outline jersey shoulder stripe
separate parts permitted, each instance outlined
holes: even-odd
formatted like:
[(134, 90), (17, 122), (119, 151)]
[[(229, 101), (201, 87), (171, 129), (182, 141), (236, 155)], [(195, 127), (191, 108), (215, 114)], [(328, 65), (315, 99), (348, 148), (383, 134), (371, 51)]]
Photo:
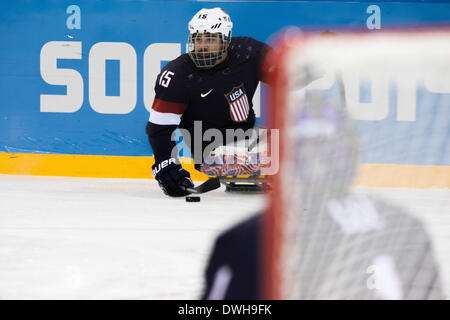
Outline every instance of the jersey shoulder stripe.
[(152, 109), (161, 113), (168, 113), (179, 114), (179, 115), (183, 114), (187, 107), (187, 104), (183, 103), (179, 103), (166, 101), (156, 98), (155, 98), (153, 102)]
[(178, 126), (180, 124), (181, 120), (181, 115), (177, 114), (169, 113), (161, 113), (157, 111), (153, 110), (150, 113), (149, 122), (154, 124), (161, 125), (174, 125)]

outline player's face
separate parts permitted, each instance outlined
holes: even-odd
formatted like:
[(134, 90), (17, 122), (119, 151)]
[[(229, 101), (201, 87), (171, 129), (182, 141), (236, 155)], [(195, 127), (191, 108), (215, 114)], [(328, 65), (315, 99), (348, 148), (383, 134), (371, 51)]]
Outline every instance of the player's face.
[(194, 38), (195, 51), (201, 58), (205, 58), (216, 57), (222, 48), (222, 41), (219, 34), (204, 33), (200, 33)]

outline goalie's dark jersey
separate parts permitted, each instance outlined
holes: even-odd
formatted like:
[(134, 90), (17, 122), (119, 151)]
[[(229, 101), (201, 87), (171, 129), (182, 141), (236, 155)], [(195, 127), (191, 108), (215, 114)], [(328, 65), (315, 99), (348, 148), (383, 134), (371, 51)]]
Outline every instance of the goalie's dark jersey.
[[(413, 216), (401, 209), (383, 201), (359, 195), (350, 195), (339, 200), (330, 200), (318, 210), (307, 211), (300, 222), (296, 244), (289, 253), (292, 260), (298, 262), (295, 270), (296, 276), (291, 285), (296, 290), (295, 298), (303, 299), (445, 299), (431, 241), (421, 222)], [(202, 299), (261, 299), (261, 244), (262, 214), (251, 218), (233, 227), (220, 235), (215, 242), (206, 271), (206, 286)]]
[[(188, 54), (184, 54), (167, 64), (158, 76), (155, 87), (155, 97), (147, 129), (149, 140), (154, 152), (156, 162), (169, 158), (174, 144), (170, 137), (176, 127), (188, 130), (194, 141), (194, 121), (202, 121), (202, 133), (211, 128), (222, 130), (241, 128), (245, 130), (254, 126), (255, 120), (252, 99), (257, 88), (259, 81), (266, 81), (270, 68), (264, 65), (264, 58), (271, 49), (268, 45), (248, 37), (233, 37), (228, 50), (228, 55), (225, 61), (210, 69), (200, 69), (195, 67)], [(189, 145), (189, 140), (184, 139), (190, 148), (194, 151), (194, 146)], [(211, 141), (203, 143), (202, 149)]]

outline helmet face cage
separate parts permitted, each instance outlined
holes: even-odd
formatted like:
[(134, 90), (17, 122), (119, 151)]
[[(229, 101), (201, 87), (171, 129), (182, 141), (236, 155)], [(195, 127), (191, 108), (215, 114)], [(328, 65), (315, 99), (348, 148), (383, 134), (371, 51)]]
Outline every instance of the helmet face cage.
[(222, 8), (215, 8), (209, 9), (203, 8), (193, 16), (188, 25), (188, 29), (190, 34), (188, 40), (188, 53), (191, 59), (197, 67), (206, 69), (211, 68), (222, 62), (227, 52), (228, 47), (231, 40), (231, 32), (233, 24), (228, 14)]
[(188, 53), (190, 57), (196, 66), (196, 67), (208, 69), (213, 67), (219, 63), (225, 54), (228, 48), (231, 36), (226, 37), (221, 33), (207, 33), (209, 32), (201, 33), (197, 32), (189, 34), (188, 43)]

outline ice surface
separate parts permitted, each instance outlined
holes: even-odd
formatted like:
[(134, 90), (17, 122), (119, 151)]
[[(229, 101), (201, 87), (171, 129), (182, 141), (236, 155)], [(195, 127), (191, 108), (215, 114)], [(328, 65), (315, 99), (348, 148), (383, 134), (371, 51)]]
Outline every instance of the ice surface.
[(256, 212), (264, 206), (263, 195), (231, 195), (220, 189), (203, 195), (200, 203), (187, 203), (183, 198), (175, 199), (164, 196), (154, 180), (72, 178), (0, 175), (0, 299), (198, 299), (203, 287), (203, 270), (215, 236), (226, 227)]
[[(264, 208), (265, 200), (263, 195), (230, 194), (221, 189), (203, 195), (200, 203), (188, 203), (182, 199), (174, 199), (164, 196), (154, 180), (73, 178), (0, 175), (0, 299), (198, 299), (203, 288), (203, 272), (214, 239), (222, 230)], [(450, 288), (450, 190), (375, 190), (382, 195), (407, 206), (428, 221), (430, 230), (438, 240), (436, 250), (441, 259), (447, 288)], [(359, 193), (375, 189), (358, 189)]]

